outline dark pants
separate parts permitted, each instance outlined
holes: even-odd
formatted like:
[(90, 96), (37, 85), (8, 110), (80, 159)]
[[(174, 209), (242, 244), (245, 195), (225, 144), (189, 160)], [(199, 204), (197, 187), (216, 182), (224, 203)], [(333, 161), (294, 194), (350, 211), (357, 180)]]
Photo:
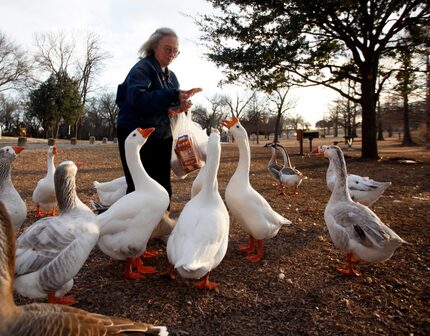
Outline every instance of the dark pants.
[[(171, 189), (170, 170), (170, 165), (172, 145), (173, 140), (172, 137), (165, 139), (158, 139), (150, 136), (146, 142), (142, 147), (140, 151), (140, 158), (145, 169), (149, 176), (155, 180), (167, 190), (170, 198), (172, 193)], [(129, 193), (135, 190), (134, 184), (125, 157), (125, 141), (127, 137), (132, 131), (119, 127), (117, 127), (117, 133), (120, 156), (124, 172), (128, 187), (126, 192)]]

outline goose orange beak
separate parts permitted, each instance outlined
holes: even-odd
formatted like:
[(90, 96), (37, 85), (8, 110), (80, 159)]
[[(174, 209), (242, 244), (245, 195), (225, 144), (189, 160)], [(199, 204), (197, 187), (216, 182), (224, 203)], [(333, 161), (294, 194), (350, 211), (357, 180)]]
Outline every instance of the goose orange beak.
[(225, 119), (221, 120), (221, 124), (229, 129), (237, 123), (239, 122), (239, 119), (237, 117), (233, 117), (231, 120)]
[(25, 149), (23, 148), (25, 147), (16, 146), (12, 146), (12, 147), (16, 154), (18, 154)]
[(55, 156), (57, 153), (57, 147), (55, 146), (53, 146), (53, 151), (52, 151)]
[(146, 129), (137, 128), (137, 131), (145, 138), (147, 138), (154, 132), (155, 128), (144, 128)]

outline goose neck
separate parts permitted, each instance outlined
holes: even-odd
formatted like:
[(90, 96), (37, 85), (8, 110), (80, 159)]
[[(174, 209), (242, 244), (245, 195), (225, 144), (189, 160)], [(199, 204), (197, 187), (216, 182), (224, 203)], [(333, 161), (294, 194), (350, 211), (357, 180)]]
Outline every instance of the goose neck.
[(126, 146), (125, 150), (126, 154), (126, 159), (129, 170), (132, 177), (135, 188), (135, 190), (142, 190), (148, 187), (150, 178), (145, 169), (140, 158), (140, 148), (142, 147), (137, 148), (132, 146)]
[(284, 162), (284, 167), (287, 167), (292, 168), (292, 167), (289, 155), (288, 154), (284, 148), (281, 148), (281, 152)]
[(0, 161), (0, 190), (4, 184), (8, 181), (11, 181), (11, 164), (10, 162)]
[(249, 181), (250, 160), (250, 149), (249, 144), (247, 138), (243, 138), (238, 140), (239, 155), (239, 159), (238, 166), (236, 172), (241, 173), (247, 176), (247, 177)]
[(63, 179), (62, 178), (55, 180), (55, 191), (59, 209), (61, 213), (67, 212), (69, 210), (77, 206), (80, 202), (76, 192), (76, 187), (75, 178), (70, 176)]
[(12, 225), (9, 220), (4, 220), (2, 214), (0, 225), (0, 301), (2, 302), (0, 306), (0, 321), (4, 321), (16, 307), (13, 297), (13, 282), (15, 263), (15, 237), (13, 231)]
[(336, 151), (336, 156), (329, 159), (332, 163), (332, 167), (336, 177), (335, 182), (334, 188), (330, 199), (337, 200), (344, 200), (351, 199), (347, 186), (347, 173), (346, 164), (342, 154)]
[(274, 164), (276, 161), (276, 152), (275, 148), (271, 147), (271, 157), (269, 163), (270, 164)]
[(50, 155), (48, 155), (47, 164), (47, 176), (53, 176), (55, 171), (54, 156)]
[(202, 192), (214, 191), (218, 190), (217, 175), (219, 167), (220, 153), (220, 147), (216, 152), (214, 151), (208, 153), (208, 158), (205, 166), (205, 170), (203, 180)]

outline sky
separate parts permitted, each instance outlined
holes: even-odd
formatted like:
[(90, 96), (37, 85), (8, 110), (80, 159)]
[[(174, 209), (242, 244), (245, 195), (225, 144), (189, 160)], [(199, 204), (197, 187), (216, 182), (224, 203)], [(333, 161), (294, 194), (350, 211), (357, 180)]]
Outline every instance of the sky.
[[(202, 14), (211, 14), (213, 10), (209, 3), (203, 0), (120, 0), (77, 0), (69, 1), (47, 0), (0, 0), (0, 29), (6, 37), (27, 50), (33, 50), (36, 33), (55, 33), (61, 31), (79, 37), (91, 31), (99, 35), (103, 47), (112, 56), (104, 63), (104, 67), (99, 73), (97, 84), (104, 87), (109, 91), (115, 92), (117, 85), (122, 82), (130, 69), (137, 62), (137, 50), (158, 27), (169, 27), (175, 30), (179, 37), (180, 54), (169, 67), (177, 75), (182, 89), (189, 89), (195, 87), (202, 87), (204, 91), (192, 98), (193, 103), (207, 105), (207, 98), (222, 92), (217, 84), (224, 77), (222, 71), (204, 57), (205, 50), (199, 41), (200, 33), (192, 18)], [(297, 101), (296, 106), (291, 113), (302, 115), (312, 126), (328, 112), (330, 102), (338, 97), (332, 90), (320, 88), (300, 88), (291, 93)], [(240, 92), (238, 88), (227, 87), (223, 91), (234, 96)]]

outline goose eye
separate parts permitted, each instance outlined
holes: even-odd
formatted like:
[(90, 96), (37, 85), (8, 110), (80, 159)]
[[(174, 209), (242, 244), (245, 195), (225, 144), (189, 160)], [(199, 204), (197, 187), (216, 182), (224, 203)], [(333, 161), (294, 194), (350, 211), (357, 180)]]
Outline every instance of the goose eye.
[(133, 133), (134, 138), (136, 135), (136, 133)]
[(239, 125), (236, 125), (236, 128), (239, 128)]

